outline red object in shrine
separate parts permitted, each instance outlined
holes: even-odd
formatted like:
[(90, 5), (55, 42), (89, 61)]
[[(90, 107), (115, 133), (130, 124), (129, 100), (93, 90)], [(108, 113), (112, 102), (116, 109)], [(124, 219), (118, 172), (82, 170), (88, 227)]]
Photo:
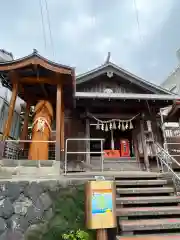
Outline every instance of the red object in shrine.
[(126, 139), (124, 139), (120, 141), (121, 155), (121, 157), (130, 157), (130, 150), (129, 141)]
[(107, 158), (119, 158), (120, 156), (120, 151), (118, 150), (104, 150), (104, 157)]

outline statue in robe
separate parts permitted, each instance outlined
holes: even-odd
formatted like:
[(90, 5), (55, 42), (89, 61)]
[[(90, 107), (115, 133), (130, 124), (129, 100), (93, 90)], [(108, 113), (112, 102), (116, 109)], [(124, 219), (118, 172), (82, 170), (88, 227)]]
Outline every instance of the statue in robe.
[(34, 117), (33, 121), (32, 130), (32, 141), (30, 144), (28, 159), (33, 160), (48, 160), (49, 147), (49, 143), (48, 142), (50, 138), (51, 134), (51, 126), (53, 118), (53, 108), (50, 102), (48, 101), (42, 100), (40, 101), (39, 101), (35, 107)]

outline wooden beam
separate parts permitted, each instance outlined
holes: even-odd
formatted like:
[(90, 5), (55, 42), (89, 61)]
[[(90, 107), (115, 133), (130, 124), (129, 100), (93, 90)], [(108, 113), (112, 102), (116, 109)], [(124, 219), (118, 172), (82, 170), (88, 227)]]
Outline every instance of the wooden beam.
[(65, 138), (64, 133), (65, 129), (64, 120), (65, 115), (64, 108), (64, 102), (62, 98), (61, 100), (61, 111), (62, 109), (61, 116), (61, 152), (63, 157), (64, 155), (64, 150), (65, 146), (64, 141), (65, 141), (64, 136)]
[(149, 160), (147, 150), (147, 148), (145, 136), (144, 123), (144, 119), (143, 119), (141, 120), (140, 121), (140, 126), (141, 132), (142, 144), (144, 156), (144, 161), (146, 168), (146, 170), (150, 171), (149, 170)]
[(137, 128), (136, 128), (132, 130), (132, 135), (134, 146), (134, 151), (136, 159), (137, 163), (138, 161), (139, 169), (141, 167), (140, 164), (140, 158), (139, 154), (138, 145), (137, 137), (138, 133)]
[(41, 84), (41, 88), (46, 98), (48, 97), (48, 94), (46, 89), (44, 85), (45, 84)]
[(57, 89), (56, 106), (56, 160), (59, 161), (60, 161), (61, 155), (61, 122), (62, 106), (62, 85), (60, 84), (57, 85)]
[[(86, 138), (90, 138), (90, 122), (88, 117), (86, 117)], [(89, 152), (90, 152), (90, 141), (86, 141), (86, 151)], [(86, 153), (86, 163), (89, 164), (90, 164), (90, 154), (88, 153)]]
[(4, 126), (3, 136), (3, 140), (4, 140), (9, 137), (10, 132), (12, 123), (13, 117), (15, 106), (16, 99), (18, 94), (18, 84), (19, 83), (15, 82), (13, 84), (12, 94), (9, 106), (8, 117)]
[(53, 85), (56, 85), (58, 82), (57, 78), (54, 78), (52, 81), (52, 78), (42, 77), (22, 77), (24, 78), (20, 78), (19, 81), (21, 83), (27, 84), (31, 85), (40, 83), (41, 84), (45, 84), (45, 83)]

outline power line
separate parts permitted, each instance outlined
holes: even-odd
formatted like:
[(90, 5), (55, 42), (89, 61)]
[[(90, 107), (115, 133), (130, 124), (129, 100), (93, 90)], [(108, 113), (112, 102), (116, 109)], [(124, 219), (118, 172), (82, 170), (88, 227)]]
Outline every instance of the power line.
[(41, 17), (42, 27), (43, 33), (43, 37), (45, 50), (46, 52), (47, 48), (46, 34), (44, 20), (43, 12), (43, 8), (41, 0), (39, 0), (40, 7)]
[(141, 33), (140, 24), (138, 10), (136, 2), (136, 0), (134, 0), (134, 4), (136, 17), (138, 31), (139, 37), (141, 42), (143, 42), (143, 39)]
[(48, 6), (47, 0), (45, 0), (45, 4), (47, 15), (48, 25), (50, 37), (51, 45), (53, 56), (53, 58), (55, 58), (54, 47), (53, 39), (52, 34), (51, 27), (50, 18)]

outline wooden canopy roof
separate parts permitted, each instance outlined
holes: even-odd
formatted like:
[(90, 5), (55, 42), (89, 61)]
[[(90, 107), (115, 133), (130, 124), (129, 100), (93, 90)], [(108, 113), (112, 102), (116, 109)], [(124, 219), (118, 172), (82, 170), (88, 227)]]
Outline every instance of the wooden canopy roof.
[(108, 72), (112, 72), (118, 76), (121, 77), (130, 83), (133, 83), (138, 86), (155, 94), (161, 94), (176, 95), (169, 91), (159, 86), (145, 80), (125, 70), (113, 63), (109, 61), (106, 62), (98, 67), (85, 73), (79, 75), (76, 79), (76, 84), (79, 85), (89, 81), (91, 81), (99, 76), (107, 73)]
[(56, 100), (56, 85), (61, 83), (63, 87), (63, 92), (65, 96), (69, 99), (73, 98), (74, 93), (75, 89), (75, 69), (71, 67), (56, 63), (49, 60), (45, 58), (38, 54), (37, 50), (34, 50), (33, 53), (27, 56), (20, 59), (0, 63), (0, 76), (3, 85), (11, 90), (14, 79), (20, 83), (20, 86), (18, 94), (22, 99), (26, 101), (28, 96), (34, 99), (38, 98), (42, 98), (44, 99), (48, 98)]

